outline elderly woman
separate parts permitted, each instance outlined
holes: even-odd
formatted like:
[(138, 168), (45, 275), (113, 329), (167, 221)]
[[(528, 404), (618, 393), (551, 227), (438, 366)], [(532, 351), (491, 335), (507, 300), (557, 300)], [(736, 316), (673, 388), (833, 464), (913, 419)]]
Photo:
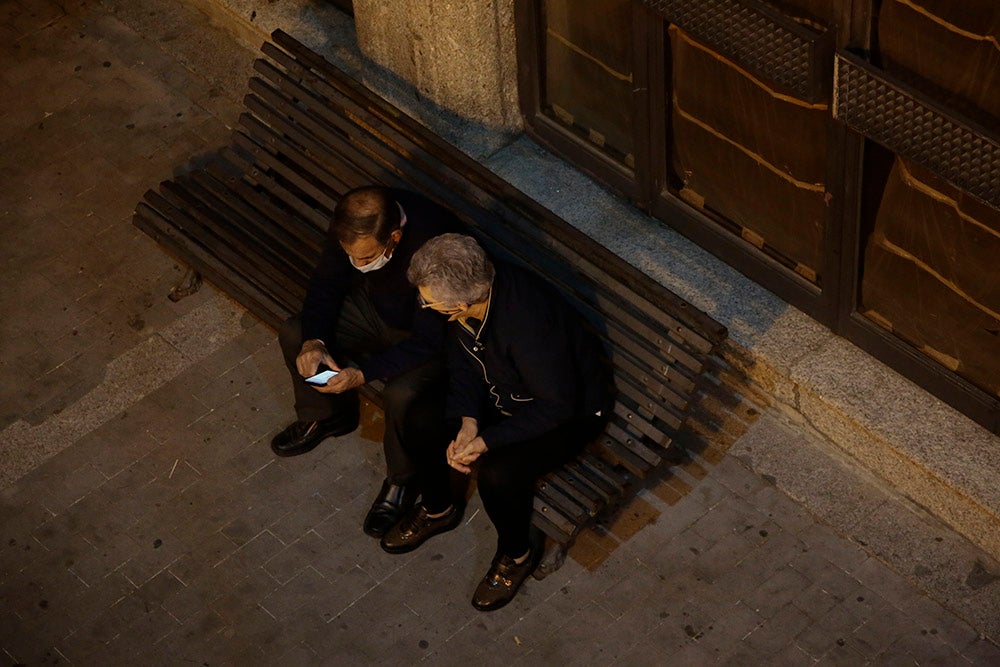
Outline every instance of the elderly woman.
[(448, 317), (451, 323), (448, 356), (449, 385), (446, 417), (457, 431), (446, 451), (425, 449), (415, 455), (421, 470), (422, 502), (381, 539), (381, 547), (392, 554), (412, 551), (432, 536), (455, 528), (464, 509), (460, 500), (451, 496), (448, 466), (466, 474), (477, 468), (478, 489), (485, 509), (498, 534), (498, 547), (490, 568), (475, 591), (472, 603), (478, 610), (495, 610), (512, 600), (521, 584), (537, 565), (542, 551), (529, 540), (535, 480), (541, 475), (575, 455), (601, 430), (612, 393), (610, 368), (599, 340), (584, 328), (577, 314), (545, 283), (525, 270), (492, 262), (472, 237), (447, 233), (427, 242), (412, 258), (407, 277), (418, 289), (421, 305)]

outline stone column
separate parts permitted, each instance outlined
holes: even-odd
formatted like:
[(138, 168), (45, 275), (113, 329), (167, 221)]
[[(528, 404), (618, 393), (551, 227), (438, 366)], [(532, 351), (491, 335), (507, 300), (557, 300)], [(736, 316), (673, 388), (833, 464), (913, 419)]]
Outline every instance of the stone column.
[(421, 94), (437, 104), (463, 117), (479, 121), (494, 127), (513, 130), (521, 128), (521, 120), (518, 108), (513, 0), (354, 0), (355, 22), (359, 47), (366, 56), (414, 85)]

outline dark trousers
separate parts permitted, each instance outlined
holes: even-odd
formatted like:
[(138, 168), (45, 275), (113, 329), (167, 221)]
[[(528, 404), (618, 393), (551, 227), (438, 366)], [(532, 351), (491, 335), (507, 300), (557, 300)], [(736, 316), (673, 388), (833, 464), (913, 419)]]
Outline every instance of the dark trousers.
[[(476, 464), (477, 485), (486, 513), (496, 528), (498, 537), (498, 552), (513, 558), (521, 557), (530, 547), (529, 534), (533, 508), (534, 486), (538, 478), (579, 454), (587, 443), (599, 434), (605, 423), (602, 417), (586, 416), (566, 423), (541, 436), (490, 450), (480, 456)], [(418, 462), (424, 507), (432, 514), (443, 511), (456, 500), (451, 490), (445, 448), (426, 447), (414, 455)], [(458, 430), (457, 423), (447, 440), (453, 439)]]
[[(388, 480), (394, 484), (408, 484), (414, 479), (417, 469), (406, 445), (408, 439), (425, 439), (425, 430), (440, 427), (445, 381), (443, 361), (436, 359), (388, 380), (382, 394), (385, 422), (383, 445)], [(382, 351), (404, 339), (408, 333), (390, 327), (380, 318), (364, 292), (356, 291), (345, 298), (335, 332), (337, 353), (347, 354), (347, 358), (337, 358), (338, 364), (342, 365)], [(302, 421), (313, 421), (331, 418), (351, 418), (358, 413), (359, 400), (356, 390), (338, 394), (323, 394), (304, 382), (296, 367), (295, 361), (301, 349), (302, 339), (300, 318), (296, 316), (287, 321), (279, 331), (279, 341), (293, 385), (297, 418)], [(335, 341), (325, 341), (332, 349)]]

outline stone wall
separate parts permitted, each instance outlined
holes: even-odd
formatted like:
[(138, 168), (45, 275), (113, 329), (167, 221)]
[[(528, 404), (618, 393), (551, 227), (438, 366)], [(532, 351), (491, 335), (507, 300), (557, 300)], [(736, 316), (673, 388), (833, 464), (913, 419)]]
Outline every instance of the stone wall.
[(518, 129), (521, 124), (518, 108), (513, 0), (478, 0), (474, 2), (443, 2), (432, 0), (411, 0), (388, 3), (381, 0), (353, 0), (359, 48), (366, 56), (414, 85), (418, 93), (435, 103), (463, 117), (503, 129)]

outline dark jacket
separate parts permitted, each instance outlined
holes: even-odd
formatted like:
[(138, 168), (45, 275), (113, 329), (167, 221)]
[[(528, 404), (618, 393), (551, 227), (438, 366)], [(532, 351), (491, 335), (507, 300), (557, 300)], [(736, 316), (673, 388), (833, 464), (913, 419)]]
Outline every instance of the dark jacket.
[[(580, 316), (545, 282), (525, 270), (496, 262), (496, 273), (485, 318), (473, 331), (455, 321), (449, 326), (448, 365), (450, 380), (447, 413), (449, 418), (474, 417), (480, 421), (480, 435), (490, 449), (539, 436), (575, 418), (594, 415), (609, 408), (613, 394), (610, 367), (600, 340), (583, 326)], [(504, 416), (495, 420), (497, 410)]]
[(403, 209), (407, 219), (401, 238), (389, 262), (383, 268), (363, 274), (352, 266), (348, 257), (334, 237), (329, 238), (308, 285), (301, 316), (303, 340), (318, 339), (323, 341), (335, 358), (343, 351), (338, 348), (334, 333), (344, 298), (353, 288), (366, 290), (377, 312), (389, 327), (411, 333), (408, 338), (359, 364), (367, 381), (394, 377), (423, 363), (442, 351), (446, 328), (440, 317), (419, 307), (416, 289), (407, 281), (406, 274), (412, 255), (431, 237), (458, 230), (458, 222), (451, 213), (418, 194), (393, 188), (392, 195)]

